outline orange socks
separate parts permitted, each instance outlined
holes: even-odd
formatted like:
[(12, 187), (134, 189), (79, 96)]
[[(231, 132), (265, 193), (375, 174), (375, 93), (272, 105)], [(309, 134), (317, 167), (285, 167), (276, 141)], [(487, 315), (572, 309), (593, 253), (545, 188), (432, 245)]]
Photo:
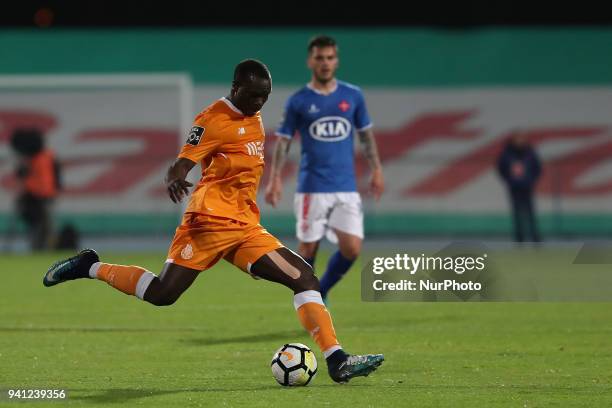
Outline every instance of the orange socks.
[(326, 358), (341, 347), (337, 340), (331, 317), (322, 300), (320, 292), (312, 290), (308, 290), (294, 295), (294, 305), (301, 323), (304, 328), (308, 331), (323, 353)]
[(134, 295), (142, 299), (151, 281), (155, 278), (154, 274), (138, 266), (129, 266), (103, 263), (99, 261), (90, 267), (90, 277), (105, 281), (111, 286), (129, 295)]

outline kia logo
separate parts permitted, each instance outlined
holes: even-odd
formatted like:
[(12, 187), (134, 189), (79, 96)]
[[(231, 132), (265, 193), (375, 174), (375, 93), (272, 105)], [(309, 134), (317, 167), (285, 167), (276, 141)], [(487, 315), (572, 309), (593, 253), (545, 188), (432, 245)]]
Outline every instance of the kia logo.
[(310, 125), (309, 130), (311, 136), (317, 140), (327, 142), (333, 142), (342, 140), (348, 137), (351, 132), (351, 124), (346, 118), (338, 116), (327, 116), (318, 119)]

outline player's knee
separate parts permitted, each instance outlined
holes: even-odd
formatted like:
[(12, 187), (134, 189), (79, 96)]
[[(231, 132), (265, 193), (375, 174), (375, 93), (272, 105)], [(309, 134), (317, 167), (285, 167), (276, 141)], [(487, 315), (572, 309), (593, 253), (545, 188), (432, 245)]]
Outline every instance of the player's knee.
[(359, 255), (361, 251), (361, 244), (352, 244), (346, 246), (342, 248), (340, 248), (340, 251), (343, 257), (347, 259), (352, 260), (356, 259)]
[(153, 298), (149, 300), (151, 304), (155, 305), (156, 306), (168, 306), (172, 305), (175, 301), (175, 299), (173, 299), (158, 297), (160, 298)]
[(317, 253), (318, 243), (314, 242), (313, 243), (309, 243), (301, 242), (298, 247), (298, 251), (301, 257), (309, 259), (315, 257), (316, 253)]
[(305, 291), (310, 290), (320, 291), (320, 286), (318, 278), (314, 274), (311, 267), (307, 264), (307, 268), (302, 269), (300, 278), (296, 280), (293, 290), (297, 293)]
[(156, 300), (156, 302), (152, 303), (157, 306), (169, 306), (175, 303), (176, 301), (176, 299), (170, 298), (161, 298)]
[(146, 299), (155, 306), (169, 306), (175, 303), (181, 295), (168, 291), (163, 291), (155, 296), (151, 296), (150, 299)]

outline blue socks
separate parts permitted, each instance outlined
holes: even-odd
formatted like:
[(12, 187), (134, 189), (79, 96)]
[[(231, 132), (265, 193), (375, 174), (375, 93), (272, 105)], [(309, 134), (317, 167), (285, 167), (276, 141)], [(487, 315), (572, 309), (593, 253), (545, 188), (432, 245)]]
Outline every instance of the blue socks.
[(348, 259), (343, 257), (340, 251), (336, 251), (329, 260), (326, 271), (320, 280), (320, 290), (322, 298), (325, 299), (329, 290), (341, 279), (350, 268), (354, 262), (354, 259)]

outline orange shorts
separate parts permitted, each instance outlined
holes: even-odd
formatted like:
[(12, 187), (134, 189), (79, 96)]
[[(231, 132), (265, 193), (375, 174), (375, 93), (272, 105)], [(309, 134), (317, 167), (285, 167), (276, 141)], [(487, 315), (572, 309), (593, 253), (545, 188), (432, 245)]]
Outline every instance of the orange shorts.
[(181, 224), (177, 229), (168, 253), (168, 262), (189, 268), (204, 271), (215, 265), (222, 258), (249, 273), (252, 264), (265, 254), (283, 246), (280, 241), (270, 234), (260, 224), (249, 224), (230, 219), (193, 213), (185, 213)]

